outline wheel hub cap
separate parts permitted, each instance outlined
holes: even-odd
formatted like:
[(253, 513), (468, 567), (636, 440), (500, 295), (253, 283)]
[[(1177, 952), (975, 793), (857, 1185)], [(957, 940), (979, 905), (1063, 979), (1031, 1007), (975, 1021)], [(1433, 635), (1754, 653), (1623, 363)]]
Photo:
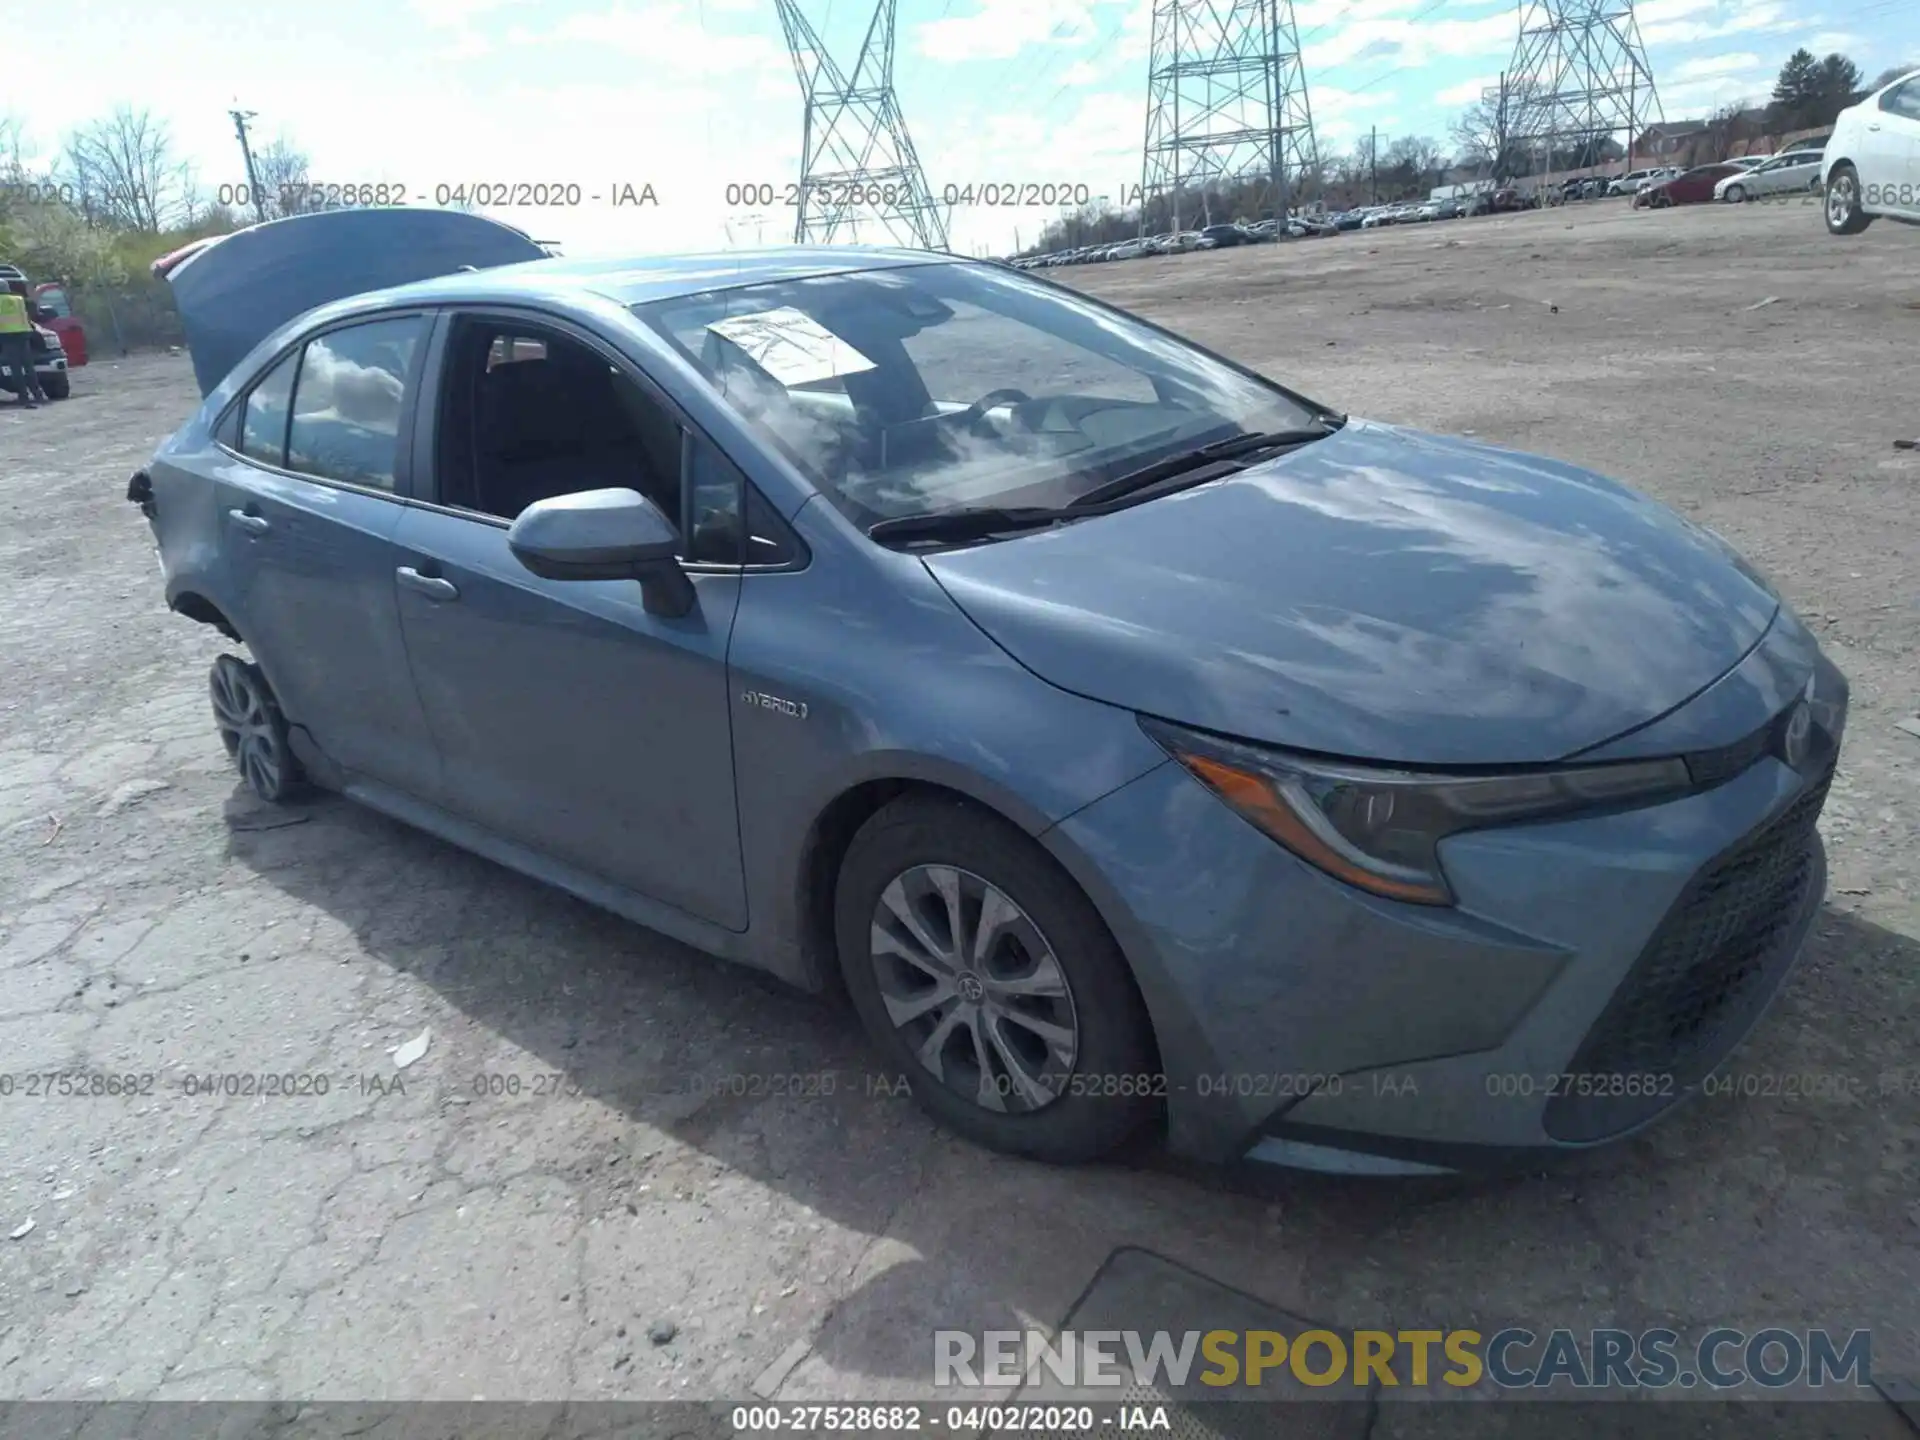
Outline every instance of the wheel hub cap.
[(1842, 224), (1849, 218), (1853, 203), (1853, 185), (1849, 179), (1842, 178), (1835, 181), (1830, 188), (1828, 199), (1829, 217), (1837, 224)]
[(1047, 940), (1020, 906), (995, 885), (970, 872), (949, 866), (921, 865), (903, 872), (885, 887), (871, 923), (871, 958), (885, 1011), (925, 1071), (944, 1086), (990, 1111), (1019, 1114), (1039, 1110), (1058, 1099), (1078, 1060), (1078, 1019), (1067, 977)]

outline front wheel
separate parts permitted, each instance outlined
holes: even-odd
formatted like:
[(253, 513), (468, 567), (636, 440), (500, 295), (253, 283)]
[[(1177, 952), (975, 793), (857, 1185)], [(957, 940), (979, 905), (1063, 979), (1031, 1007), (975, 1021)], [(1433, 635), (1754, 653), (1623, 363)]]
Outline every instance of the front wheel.
[(1158, 1070), (1149, 1022), (1126, 962), (1091, 902), (1039, 844), (1013, 826), (963, 801), (910, 795), (881, 808), (854, 837), (838, 877), (835, 911), (837, 948), (851, 998), (870, 1036), (924, 1109), (952, 1130), (989, 1148), (1056, 1163), (1090, 1161), (1120, 1146), (1157, 1115), (1167, 1088)]
[(47, 375), (40, 380), (43, 391), (50, 400), (63, 400), (70, 397), (70, 381), (67, 374), (61, 372)]
[(1836, 167), (1829, 178), (1824, 210), (1827, 229), (1832, 235), (1855, 236), (1865, 229), (1872, 219), (1862, 208), (1859, 178), (1855, 166), (1844, 162)]
[(1728, 187), (1724, 193), (1724, 198), (1727, 202), (1737, 204), (1744, 202), (1748, 196), (1744, 187), (1736, 184)]

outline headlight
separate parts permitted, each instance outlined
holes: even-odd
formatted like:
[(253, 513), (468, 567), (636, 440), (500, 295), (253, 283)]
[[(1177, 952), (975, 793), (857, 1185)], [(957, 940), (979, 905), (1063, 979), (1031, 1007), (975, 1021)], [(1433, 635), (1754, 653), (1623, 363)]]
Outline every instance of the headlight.
[(1454, 903), (1437, 854), (1438, 842), (1454, 833), (1684, 793), (1693, 785), (1684, 762), (1678, 758), (1469, 776), (1439, 775), (1308, 758), (1249, 745), (1142, 717), (1142, 727), (1162, 748), (1245, 819), (1304, 860), (1340, 880), (1390, 899), (1435, 906)]

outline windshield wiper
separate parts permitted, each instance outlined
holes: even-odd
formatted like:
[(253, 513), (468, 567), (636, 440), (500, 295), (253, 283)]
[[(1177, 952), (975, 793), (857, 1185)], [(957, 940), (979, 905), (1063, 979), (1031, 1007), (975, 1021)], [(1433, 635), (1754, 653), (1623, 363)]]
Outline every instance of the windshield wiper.
[(921, 513), (880, 520), (867, 529), (869, 537), (878, 541), (895, 540), (923, 540), (962, 541), (980, 539), (996, 534), (1045, 526), (1060, 521), (1084, 518), (1074, 510), (1043, 507), (963, 507), (950, 510)]
[[(1194, 448), (1106, 481), (1077, 497), (1071, 504), (1073, 511), (1086, 511), (1132, 495), (1162, 481), (1212, 468), (1222, 462), (1260, 451), (1315, 441), (1335, 432), (1345, 422), (1345, 416), (1326, 415), (1314, 426), (1283, 431), (1243, 433)], [(1191, 477), (1196, 483), (1214, 476), (1210, 473)]]
[(1235, 462), (1241, 457), (1276, 448), (1307, 443), (1332, 434), (1346, 423), (1346, 415), (1321, 411), (1312, 426), (1283, 431), (1242, 433), (1192, 449), (1104, 482), (1061, 507), (964, 507), (879, 520), (866, 531), (874, 541), (943, 541), (959, 543), (1081, 519), (1118, 508), (1144, 490), (1177, 476), (1191, 485), (1244, 467)]

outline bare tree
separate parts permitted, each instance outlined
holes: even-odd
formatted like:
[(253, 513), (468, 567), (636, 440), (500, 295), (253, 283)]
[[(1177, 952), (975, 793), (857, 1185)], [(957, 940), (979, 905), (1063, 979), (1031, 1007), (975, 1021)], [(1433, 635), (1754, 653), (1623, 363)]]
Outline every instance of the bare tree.
[(1508, 127), (1505, 110), (1497, 99), (1482, 99), (1464, 110), (1449, 127), (1449, 135), (1456, 147), (1459, 160), (1464, 164), (1491, 165), (1506, 148)]
[(0, 115), (0, 178), (18, 183), (25, 174), (28, 151), (23, 121), (9, 115)]
[(1395, 168), (1405, 170), (1417, 181), (1423, 181), (1439, 169), (1444, 158), (1443, 150), (1431, 136), (1413, 135), (1401, 137), (1393, 141), (1382, 158)]
[(176, 160), (168, 127), (149, 112), (122, 106), (110, 116), (79, 127), (69, 135), (59, 163), (59, 178), (72, 189), (80, 209), (90, 219), (142, 233), (158, 233), (180, 218), (191, 202), (194, 181), (191, 169)]

